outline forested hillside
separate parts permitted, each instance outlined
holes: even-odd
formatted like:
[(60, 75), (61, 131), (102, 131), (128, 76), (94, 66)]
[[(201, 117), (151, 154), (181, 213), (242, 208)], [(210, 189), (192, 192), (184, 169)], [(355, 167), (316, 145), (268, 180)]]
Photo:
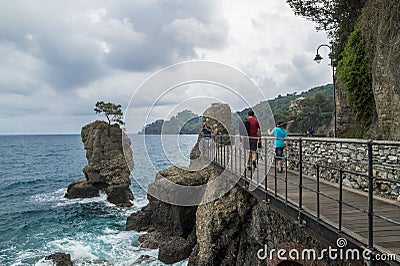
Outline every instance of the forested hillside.
[(198, 134), (200, 130), (201, 126), (201, 116), (196, 115), (192, 111), (188, 110), (181, 111), (177, 115), (166, 121), (159, 119), (152, 123), (145, 126), (139, 134), (162, 134), (160, 133), (167, 134)]
[[(258, 104), (253, 108), (260, 121), (263, 132), (267, 130), (266, 126), (268, 120), (273, 123), (272, 119), (286, 121), (292, 121), (288, 130), (293, 133), (305, 133), (308, 127), (312, 125), (318, 133), (327, 134), (329, 125), (330, 125), (333, 113), (333, 86), (331, 84), (323, 86), (316, 87), (304, 92), (298, 93), (289, 93), (285, 96), (279, 95), (275, 98)], [(161, 119), (147, 125), (139, 134), (174, 134), (198, 134), (201, 128), (202, 117), (189, 110), (184, 110), (169, 120), (165, 121)], [(291, 102), (302, 97), (304, 99), (299, 101), (295, 108), (290, 108)], [(236, 112), (242, 118), (246, 117), (248, 109)], [(237, 127), (239, 123), (237, 116), (233, 116), (233, 124)], [(269, 112), (267, 108), (271, 108), (274, 117), (268, 117)]]
[[(309, 126), (313, 126), (316, 132), (322, 134), (328, 134), (329, 126), (333, 116), (333, 85), (327, 85), (313, 88), (305, 92), (288, 94), (285, 96), (279, 95), (274, 99), (259, 103), (253, 108), (261, 125), (263, 133), (267, 131), (266, 124), (273, 124), (272, 118), (268, 116), (268, 103), (270, 107), (275, 120), (275, 121), (282, 120), (280, 121), (290, 122), (288, 129), (291, 133), (306, 133), (306, 131)], [(246, 117), (248, 109), (245, 109), (236, 113), (242, 118)], [(290, 108), (292, 102), (296, 100), (297, 98), (298, 100), (297, 106)], [(237, 116), (236, 117), (234, 123), (236, 126), (239, 122)], [(302, 100), (298, 98), (305, 98)]]
[(393, 140), (400, 140), (400, 40), (399, 36), (400, 28), (400, 0), (394, 0), (307, 0), (286, 0), (296, 14), (314, 22), (317, 30), (321, 30), (327, 33), (331, 50), (330, 56), (336, 69), (335, 81), (336, 87), (337, 131), (338, 137), (348, 137)]

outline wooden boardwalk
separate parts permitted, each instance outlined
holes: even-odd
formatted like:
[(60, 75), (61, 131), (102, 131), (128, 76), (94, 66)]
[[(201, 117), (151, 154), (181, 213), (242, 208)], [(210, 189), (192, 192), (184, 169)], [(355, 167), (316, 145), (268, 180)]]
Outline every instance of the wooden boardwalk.
[[(318, 183), (316, 178), (302, 174), (302, 210), (316, 218), (318, 218), (352, 238), (367, 246), (369, 233), (368, 220), (368, 193), (348, 188), (343, 185), (342, 196), (342, 201), (340, 201), (340, 190), (338, 184), (322, 180), (321, 178)], [(299, 196), (300, 192), (299, 179), (299, 173), (294, 171), (287, 170), (282, 173), (275, 173), (274, 166), (267, 169), (268, 175), (265, 174), (266, 168), (263, 160), (260, 161), (257, 168), (251, 171), (244, 170), (244, 159), (237, 156), (231, 161), (229, 157), (233, 154), (228, 151), (219, 153), (222, 155), (213, 160), (218, 164), (229, 170), (235, 174), (250, 182), (248, 188), (250, 191), (258, 189), (269, 192), (269, 197), (275, 197), (284, 202), (288, 202), (295, 206), (299, 206)], [(400, 205), (398, 202), (374, 196), (373, 205), (374, 210), (373, 227), (373, 233), (374, 249), (384, 254), (396, 254), (396, 261), (400, 264), (400, 215)], [(390, 220), (395, 221), (395, 223), (390, 222)], [(383, 220), (380, 216), (385, 217)], [(341, 212), (341, 220), (339, 217)]]

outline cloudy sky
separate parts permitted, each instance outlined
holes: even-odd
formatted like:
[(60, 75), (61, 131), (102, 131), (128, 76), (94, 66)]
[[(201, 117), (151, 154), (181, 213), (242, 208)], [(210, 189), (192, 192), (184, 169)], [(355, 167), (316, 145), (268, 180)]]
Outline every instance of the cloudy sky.
[[(197, 91), (203, 91), (203, 97), (217, 97), (215, 91), (225, 91), (220, 87), (208, 84), (182, 85), (162, 101), (162, 94), (169, 88), (147, 88), (147, 91), (138, 93), (139, 88), (155, 73), (177, 63), (196, 60), (209, 60), (225, 64), (242, 72), (254, 81), (267, 99), (293, 92), (331, 83), (331, 72), (327, 61), (317, 65), (313, 60), (318, 44), (327, 43), (326, 33), (316, 32), (312, 23), (295, 16), (284, 0), (121, 0), (117, 1), (103, 0), (36, 0), (0, 0), (0, 134), (25, 133), (78, 133), (83, 125), (97, 118), (93, 111), (94, 104), (99, 100), (120, 103), (124, 109), (129, 106), (138, 115), (146, 116), (148, 121), (164, 117), (187, 106), (192, 106), (187, 99), (200, 98)], [(141, 113), (140, 108), (154, 106), (151, 113)], [(137, 122), (131, 130), (139, 130), (144, 125)], [(322, 57), (327, 57), (328, 51), (321, 51)], [(153, 104), (156, 99), (164, 104)], [(237, 108), (241, 108), (240, 104), (233, 104)]]

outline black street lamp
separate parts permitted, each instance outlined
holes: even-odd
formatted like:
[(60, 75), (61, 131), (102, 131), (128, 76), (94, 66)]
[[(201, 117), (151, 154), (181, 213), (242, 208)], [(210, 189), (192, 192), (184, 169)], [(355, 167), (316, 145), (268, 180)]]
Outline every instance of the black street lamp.
[(333, 92), (334, 110), (334, 128), (333, 135), (335, 139), (337, 136), (337, 124), (336, 105), (336, 95), (335, 76), (335, 67), (333, 63), (333, 47), (329, 45), (325, 44), (322, 44), (318, 46), (315, 58), (314, 59), (315, 62), (319, 64), (322, 60), (323, 59), (320, 55), (319, 52), (319, 48), (323, 47), (324, 46), (329, 48), (330, 50), (330, 55), (329, 55), (331, 62), (330, 62), (332, 69), (333, 88)]

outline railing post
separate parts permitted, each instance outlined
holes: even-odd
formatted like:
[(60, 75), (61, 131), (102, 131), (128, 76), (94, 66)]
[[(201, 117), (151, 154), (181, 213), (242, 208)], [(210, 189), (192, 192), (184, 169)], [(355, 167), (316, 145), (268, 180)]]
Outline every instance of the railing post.
[(249, 158), (250, 164), (250, 181), (253, 181), (253, 175), (254, 173), (252, 161), (253, 155), (254, 150), (253, 152), (250, 148)]
[(264, 148), (264, 155), (265, 153), (264, 162), (264, 171), (265, 175), (264, 179), (265, 185), (265, 191), (267, 191), (267, 178), (268, 174), (267, 169), (268, 169), (267, 164), (268, 160), (267, 147), (267, 139), (265, 139)]
[(212, 148), (212, 150), (211, 150), (213, 158), (213, 161), (216, 161), (217, 159), (216, 149), (216, 145), (217, 137), (214, 141), (213, 139)]
[(339, 178), (339, 231), (342, 231), (342, 215), (343, 197), (343, 171), (344, 170), (340, 169)]
[(221, 164), (220, 161), (221, 161), (220, 146), (220, 137), (219, 135), (216, 143), (217, 159), (217, 161), (219, 165)]
[[(238, 145), (237, 138), (235, 135), (235, 137), (234, 141), (235, 139), (234, 145), (235, 143), (234, 148), (235, 148), (234, 155), (234, 171), (237, 172), (237, 147)], [(239, 174), (240, 175), (241, 175), (240, 171)]]
[[(276, 189), (276, 185), (277, 173), (277, 156), (275, 153), (274, 158), (274, 186), (275, 186), (274, 190)], [(276, 192), (274, 191), (275, 199), (276, 197)]]
[(222, 155), (223, 157), (222, 152), (223, 152), (222, 147), (222, 138), (220, 135), (219, 144), (219, 150), (220, 156), (219, 161), (220, 159), (220, 164), (222, 167), (223, 163), (223, 159)]
[[(245, 145), (243, 145), (243, 162), (244, 176), (246, 180), (247, 178), (247, 161), (246, 157), (247, 151), (245, 148)], [(245, 139), (244, 142), (245, 144)]]
[(267, 173), (268, 167), (268, 156), (267, 149), (268, 141), (266, 137), (265, 139), (265, 143), (264, 147), (265, 159), (264, 165), (265, 171), (264, 184), (265, 182), (265, 202), (268, 203), (269, 203), (268, 192), (268, 171)]
[(231, 167), (230, 167), (232, 172), (234, 173), (233, 164), (233, 144), (232, 137), (230, 137), (230, 163)]
[[(249, 158), (251, 170), (250, 171), (251, 175), (250, 176), (250, 181), (253, 181), (253, 177), (255, 174), (255, 168), (253, 166), (253, 158), (254, 152), (257, 152), (250, 149), (250, 153)], [(251, 139), (251, 141), (254, 141), (254, 139)], [(250, 142), (249, 145), (250, 147)]]
[[(239, 152), (239, 172), (242, 177), (242, 161), (241, 163), (242, 157), (242, 150), (240, 147)], [(241, 141), (240, 138), (239, 141)]]
[[(246, 145), (243, 145), (243, 158), (244, 164), (243, 162), (244, 168), (244, 174), (245, 182), (245, 186), (246, 188), (248, 183), (247, 176), (248, 175), (247, 168), (247, 152), (249, 151), (246, 151), (245, 146)], [(244, 140), (244, 144), (245, 143), (247, 140)]]
[(373, 162), (372, 147), (373, 141), (371, 140), (367, 142), (368, 150), (368, 248), (372, 251), (374, 247), (373, 236), (373, 193), (374, 188), (373, 183), (374, 179), (373, 174)]
[(320, 168), (319, 164), (316, 165), (317, 169), (317, 219), (320, 220)]
[(215, 152), (216, 162), (219, 163), (219, 138), (217, 135), (215, 143)]
[(300, 218), (300, 212), (302, 209), (302, 200), (303, 177), (303, 159), (302, 155), (303, 151), (302, 142), (302, 138), (299, 138), (299, 220)]
[(220, 149), (220, 163), (224, 168), (224, 157), (223, 150), (224, 152), (222, 144), (223, 141), (221, 136), (219, 145)]
[[(288, 198), (288, 158), (289, 160), (288, 155), (288, 149), (285, 153), (284, 158), (285, 156), (285, 203), (287, 206)], [(286, 147), (287, 149), (289, 148), (287, 147)]]
[(223, 163), (222, 163), (224, 167), (225, 170), (226, 166), (226, 146), (224, 142), (225, 142), (223, 138), (221, 140), (222, 149), (221, 149), (223, 161)]
[(288, 177), (287, 166), (287, 162), (286, 160), (286, 164), (285, 179), (285, 205), (287, 205), (288, 201)]
[(259, 158), (258, 150), (256, 151), (257, 159), (257, 167), (256, 172), (257, 170), (256, 177), (257, 186), (259, 186), (259, 160), (258, 156)]

